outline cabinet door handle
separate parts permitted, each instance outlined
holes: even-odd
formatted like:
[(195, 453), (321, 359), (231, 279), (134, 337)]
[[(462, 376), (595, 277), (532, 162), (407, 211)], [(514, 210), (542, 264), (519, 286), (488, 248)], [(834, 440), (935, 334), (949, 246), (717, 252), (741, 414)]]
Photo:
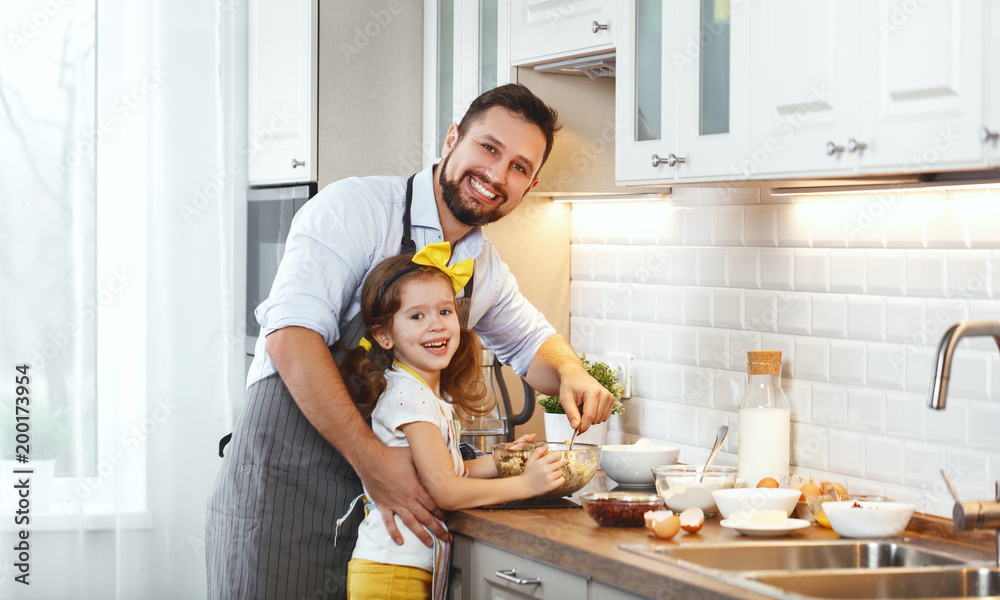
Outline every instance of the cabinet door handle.
[(306, 166), (304, 161), (300, 161), (294, 158), (292, 160), (292, 168), (302, 167)]
[(677, 156), (671, 152), (666, 158), (662, 158), (655, 154), (652, 157), (652, 166), (655, 168), (662, 164), (672, 167), (679, 163), (683, 163), (686, 162), (686, 158)]
[(979, 132), (980, 136), (980, 141), (984, 144), (994, 141), (994, 142), (1000, 137), (1000, 133), (992, 131), (990, 131), (986, 126), (982, 126)]
[(853, 137), (848, 140), (847, 150), (851, 153), (861, 151), (867, 148), (867, 143), (861, 142), (856, 141)]
[(836, 145), (833, 141), (828, 141), (826, 147), (826, 151), (827, 155), (832, 156), (837, 153), (843, 152), (845, 147)]
[(517, 577), (516, 569), (496, 571), (495, 575), (500, 578), (514, 583), (519, 585), (538, 584), (542, 583), (541, 577), (537, 577), (533, 579), (528, 579)]
[(608, 24), (604, 24), (598, 23), (596, 20), (592, 22), (592, 32), (596, 34), (599, 30), (608, 30)]

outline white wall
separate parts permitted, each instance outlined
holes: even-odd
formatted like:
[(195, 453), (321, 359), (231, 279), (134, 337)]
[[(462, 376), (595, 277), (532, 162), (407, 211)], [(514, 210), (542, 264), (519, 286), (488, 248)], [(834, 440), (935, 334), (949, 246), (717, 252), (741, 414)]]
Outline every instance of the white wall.
[(682, 462), (703, 462), (719, 425), (728, 424), (732, 431), (720, 460), (735, 465), (738, 434), (736, 412), (745, 384), (746, 350), (762, 348), (783, 350), (783, 386), (792, 408), (793, 472), (843, 483), (854, 493), (881, 493), (916, 503), (919, 511), (950, 517), (952, 502), (939, 471), (944, 467), (964, 499), (991, 499), (994, 481), (1000, 477), (1000, 354), (991, 339), (964, 341), (957, 353), (946, 411), (927, 408), (932, 361), (943, 330), (960, 319), (1000, 319), (1000, 189), (926, 192), (890, 192), (772, 199), (765, 189), (676, 189), (669, 202), (572, 205), (571, 343), (579, 352), (620, 352), (634, 355), (633, 398), (625, 401), (628, 413), (613, 436), (628, 442), (644, 437), (680, 445)]

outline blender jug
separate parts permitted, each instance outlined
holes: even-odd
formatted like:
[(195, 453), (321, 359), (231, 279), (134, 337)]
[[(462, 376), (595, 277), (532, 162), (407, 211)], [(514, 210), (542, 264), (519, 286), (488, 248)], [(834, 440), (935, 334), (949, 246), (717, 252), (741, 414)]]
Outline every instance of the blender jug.
[(493, 410), (483, 415), (474, 417), (467, 415), (461, 417), (460, 441), (468, 443), (481, 452), (491, 453), (493, 444), (514, 440), (514, 427), (527, 422), (531, 418), (534, 408), (534, 390), (522, 380), (525, 394), (525, 403), (521, 413), (512, 417), (510, 415), (512, 411), (508, 391), (501, 372), (503, 366), (492, 351), (484, 349), (483, 354), (482, 366), (487, 387), (487, 393), (496, 400)]

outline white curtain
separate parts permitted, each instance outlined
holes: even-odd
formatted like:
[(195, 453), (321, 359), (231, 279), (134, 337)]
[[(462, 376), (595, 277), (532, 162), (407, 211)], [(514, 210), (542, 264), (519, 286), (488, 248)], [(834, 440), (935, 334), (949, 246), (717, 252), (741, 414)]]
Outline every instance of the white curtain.
[[(33, 449), (28, 463), (17, 463), (0, 451), (0, 555), (0, 598), (200, 598), (205, 596), (204, 518), (207, 499), (218, 467), (217, 445), (242, 400), (244, 375), (241, 303), (245, 218), (246, 156), (238, 151), (246, 135), (246, 5), (238, 0), (198, 1), (58, 0), (31, 2), (0, 0), (0, 22), (4, 35), (0, 58), (0, 404), (0, 444), (16, 443), (16, 381), (16, 365), (29, 363)], [(27, 525), (14, 524), (19, 504), (14, 469), (32, 468)], [(41, 447), (66, 439), (52, 479), (42, 477)]]

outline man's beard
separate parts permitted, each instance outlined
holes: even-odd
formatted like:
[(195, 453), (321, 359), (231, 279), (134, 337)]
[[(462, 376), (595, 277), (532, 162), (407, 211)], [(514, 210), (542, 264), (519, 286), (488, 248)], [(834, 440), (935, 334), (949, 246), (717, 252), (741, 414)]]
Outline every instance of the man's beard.
[(482, 181), (488, 181), (487, 177), (472, 171), (467, 171), (455, 181), (449, 181), (446, 176), (446, 170), (450, 156), (443, 159), (440, 165), (439, 183), (441, 187), (443, 200), (458, 221), (469, 226), (482, 226), (496, 221), (506, 215), (503, 209), (508, 199), (505, 189), (493, 186), (497, 194), (503, 199), (499, 204), (491, 209), (486, 208), (473, 199), (465, 199), (462, 194), (462, 181), (469, 176), (473, 176)]

